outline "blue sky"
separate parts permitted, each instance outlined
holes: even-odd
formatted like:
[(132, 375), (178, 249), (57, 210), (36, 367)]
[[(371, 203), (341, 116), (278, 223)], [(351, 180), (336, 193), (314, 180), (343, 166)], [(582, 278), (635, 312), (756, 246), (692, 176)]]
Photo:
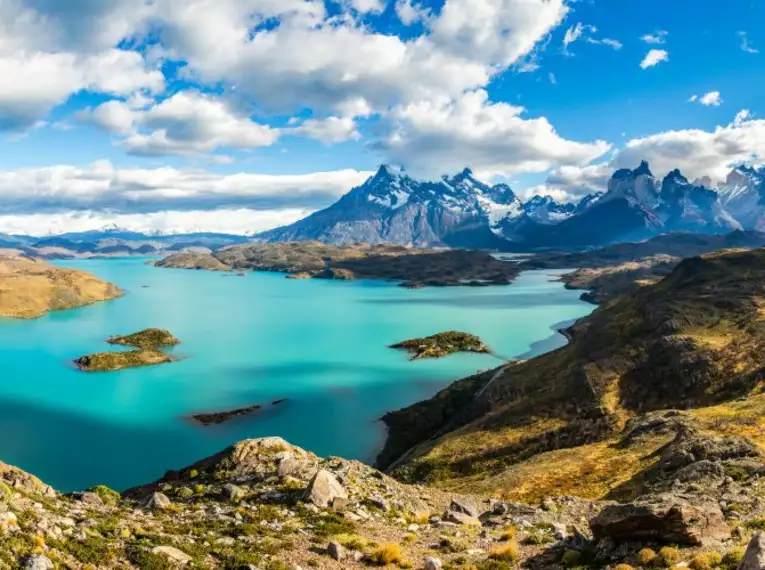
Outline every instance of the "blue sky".
[(484, 178), (510, 181), (519, 194), (548, 193), (560, 199), (573, 199), (603, 186), (612, 169), (649, 159), (657, 175), (679, 166), (689, 177), (711, 176), (716, 184), (738, 162), (762, 163), (765, 152), (765, 50), (765, 3), (757, 0), (730, 0), (724, 4), (703, 0), (318, 0), (118, 0), (106, 3), (89, 0), (2, 0), (0, 12), (0, 231), (44, 233), (116, 223), (138, 229), (255, 231), (292, 220), (328, 203), (361, 181), (383, 161), (401, 165), (416, 176), (433, 177), (469, 166)]

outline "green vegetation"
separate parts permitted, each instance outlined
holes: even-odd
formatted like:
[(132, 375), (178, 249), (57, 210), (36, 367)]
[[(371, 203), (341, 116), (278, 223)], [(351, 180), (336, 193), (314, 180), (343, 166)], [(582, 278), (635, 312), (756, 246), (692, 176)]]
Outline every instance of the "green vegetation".
[(454, 331), (449, 331), (422, 338), (413, 339), (394, 344), (389, 348), (405, 350), (412, 354), (412, 360), (431, 358), (439, 358), (459, 352), (480, 353), (490, 353), (488, 348), (476, 335)]
[(115, 371), (128, 368), (155, 365), (173, 362), (173, 358), (163, 352), (153, 349), (139, 349), (135, 350), (122, 352), (106, 352), (83, 356), (74, 361), (77, 367), (81, 370), (87, 372), (100, 372)]
[(108, 343), (116, 345), (130, 346), (138, 348), (156, 348), (171, 347), (180, 344), (180, 340), (173, 336), (169, 331), (161, 329), (151, 328), (139, 332), (124, 336), (115, 336), (108, 339)]

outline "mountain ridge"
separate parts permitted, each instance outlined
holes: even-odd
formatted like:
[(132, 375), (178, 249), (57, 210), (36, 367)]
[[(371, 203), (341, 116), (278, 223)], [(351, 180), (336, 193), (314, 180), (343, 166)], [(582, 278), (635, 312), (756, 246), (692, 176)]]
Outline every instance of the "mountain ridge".
[[(542, 248), (599, 246), (624, 241), (648, 238), (671, 231), (686, 231), (702, 233), (727, 233), (734, 230), (757, 229), (757, 224), (765, 225), (765, 169), (739, 167), (733, 181), (737, 192), (723, 184), (717, 192), (698, 182), (691, 182), (677, 169), (669, 172), (661, 181), (655, 178), (647, 162), (643, 161), (636, 169), (618, 169), (610, 179), (606, 193), (594, 192), (583, 197), (576, 203), (561, 203), (548, 196), (533, 196), (524, 203), (506, 183), (490, 185), (477, 180), (469, 168), (453, 176), (443, 176), (437, 181), (419, 181), (384, 164), (365, 184), (353, 189), (333, 204), (293, 224), (256, 234), (254, 238), (265, 241), (320, 241), (332, 244), (383, 243), (420, 247), (440, 246), (490, 248), (507, 251)], [(752, 193), (756, 193), (757, 211), (752, 215)], [(729, 212), (729, 208), (745, 220), (744, 224)]]

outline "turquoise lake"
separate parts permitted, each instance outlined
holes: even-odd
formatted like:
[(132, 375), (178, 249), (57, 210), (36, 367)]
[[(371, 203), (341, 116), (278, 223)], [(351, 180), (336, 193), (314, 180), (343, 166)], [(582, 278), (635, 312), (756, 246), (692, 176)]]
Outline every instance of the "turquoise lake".
[[(536, 355), (566, 343), (555, 331), (556, 326), (587, 315), (593, 307), (578, 300), (580, 292), (565, 290), (552, 271), (525, 272), (508, 287), (403, 289), (391, 283), (288, 280), (278, 274), (254, 273), (239, 277), (228, 274), (154, 268), (143, 259), (132, 259), (68, 261), (57, 264), (87, 270), (122, 287), (128, 293), (120, 299), (26, 321), (0, 318), (0, 460), (32, 472), (59, 490), (70, 491), (103, 483), (119, 490), (158, 478), (168, 469), (180, 468), (213, 453), (240, 439), (277, 435), (322, 455), (337, 455), (371, 461), (384, 441), (384, 428), (378, 419), (385, 413), (431, 396), (450, 382), (480, 370), (496, 367), (501, 361), (486, 355), (456, 355), (440, 360), (410, 362), (406, 354), (386, 348), (394, 342), (453, 329), (477, 334), (499, 354), (509, 357)], [(149, 327), (167, 328), (184, 342), (171, 351), (183, 359), (173, 364), (101, 374), (81, 373), (73, 368), (71, 360), (84, 354), (113, 349), (103, 341), (111, 335), (134, 332)], [(213, 427), (198, 427), (187, 420), (191, 413), (223, 410), (255, 404), (266, 404), (263, 412)], [(276, 399), (288, 399), (278, 407), (269, 404)]]

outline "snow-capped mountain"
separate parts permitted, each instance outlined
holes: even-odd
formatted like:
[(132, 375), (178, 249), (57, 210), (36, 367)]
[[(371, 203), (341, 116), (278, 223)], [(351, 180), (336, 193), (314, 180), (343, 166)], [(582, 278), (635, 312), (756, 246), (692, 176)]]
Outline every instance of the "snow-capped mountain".
[(765, 171), (742, 167), (733, 172), (719, 194), (709, 188), (707, 179), (691, 183), (676, 169), (660, 181), (655, 178), (645, 160), (636, 169), (618, 169), (609, 181), (607, 192), (587, 195), (578, 203), (559, 203), (549, 196), (535, 196), (523, 203), (507, 184), (490, 185), (479, 181), (468, 168), (454, 176), (445, 176), (437, 181), (419, 181), (391, 167), (383, 165), (375, 175), (332, 205), (292, 225), (259, 234), (256, 238), (268, 241), (316, 240), (337, 244), (363, 242), (423, 246), (485, 247), (512, 250), (554, 247), (588, 247), (621, 241), (646, 239), (669, 231), (683, 231), (714, 234), (743, 229), (765, 228)]
[(316, 240), (337, 244), (362, 242), (371, 243), (391, 243), (415, 246), (447, 245), (464, 246), (498, 247), (504, 239), (505, 228), (513, 220), (523, 214), (523, 204), (507, 184), (488, 185), (476, 179), (468, 168), (453, 177), (445, 176), (436, 182), (415, 180), (404, 173), (384, 165), (364, 184), (352, 190), (331, 206), (291, 225), (259, 234), (258, 238), (268, 241)]
[(746, 166), (739, 166), (730, 172), (726, 180), (717, 190), (720, 202), (727, 212), (742, 224), (744, 228), (761, 230), (765, 229), (765, 167), (757, 168)]

